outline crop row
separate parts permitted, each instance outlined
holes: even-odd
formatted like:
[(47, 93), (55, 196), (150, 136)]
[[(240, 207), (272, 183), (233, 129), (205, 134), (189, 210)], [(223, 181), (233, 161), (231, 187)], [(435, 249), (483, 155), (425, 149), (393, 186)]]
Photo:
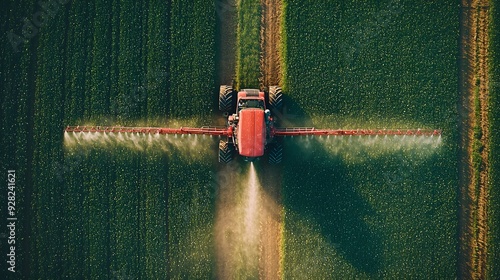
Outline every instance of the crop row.
[[(429, 3), (409, 3), (395, 0), (370, 3), (355, 1), (324, 3), (287, 0), (284, 6), (284, 57), (287, 76), (283, 86), (289, 99), (289, 113), (303, 115), (312, 125), (337, 128), (341, 126), (357, 124), (364, 128), (422, 127), (443, 129), (442, 143), (431, 147), (415, 143), (414, 149), (398, 148), (392, 153), (379, 153), (369, 144), (339, 151), (342, 155), (331, 154), (327, 139), (322, 141), (288, 142), (287, 150), (304, 150), (299, 155), (286, 153), (296, 165), (285, 165), (283, 200), (286, 209), (285, 220), (285, 277), (294, 278), (304, 274), (313, 265), (318, 279), (332, 271), (337, 271), (340, 278), (419, 278), (423, 277), (440, 278), (455, 275), (456, 183), (456, 95), (457, 79), (456, 58), (456, 42), (458, 34), (458, 18), (456, 14), (456, 1), (444, 1)], [(312, 254), (316, 245), (319, 249), (313, 264), (305, 257)], [(306, 230), (308, 238), (296, 238)], [(398, 147), (397, 143), (389, 141), (390, 146)], [(433, 149), (424, 154), (420, 149)]]
[(237, 12), (238, 14), (237, 19), (238, 23), (237, 28), (236, 59), (236, 89), (251, 88), (259, 88), (260, 66), (260, 31), (261, 9), (260, 1), (256, 0), (243, 0), (238, 2)]
[(497, 186), (500, 186), (500, 130), (497, 128), (500, 127), (500, 37), (498, 31), (500, 27), (500, 6), (493, 1), (490, 1), (491, 8), (490, 43), (491, 64), (490, 67), (490, 102), (489, 106), (490, 112), (489, 118), (490, 122), (490, 155), (489, 159), (491, 176), (489, 192), (488, 219), (489, 232), (488, 241), (488, 246), (487, 273), (488, 279), (496, 279), (500, 278), (500, 227), (499, 223), (500, 219), (500, 191)]
[(172, 10), (171, 41), (170, 86), (170, 112), (173, 117), (179, 118), (198, 116), (202, 119), (208, 116), (214, 107), (213, 100), (214, 82), (215, 32), (215, 14), (209, 11), (215, 11), (215, 3), (198, 0), (189, 2), (181, 1), (172, 1)]
[[(90, 212), (84, 205), (88, 192), (83, 190), (90, 183), (84, 181), (92, 171), (96, 170), (98, 166), (83, 165), (84, 154), (64, 153), (64, 159), (55, 161), (54, 170), (57, 184), (62, 184), (61, 196), (62, 222), (58, 225), (62, 228), (61, 237), (62, 259), (66, 261), (61, 264), (61, 271), (52, 271), (45, 274), (44, 271), (37, 271), (40, 278), (47, 277), (52, 277), (58, 273), (70, 278), (80, 275), (90, 276), (86, 263), (93, 263), (86, 260), (85, 256), (89, 254), (90, 246), (87, 236), (95, 233), (89, 230), (86, 216)], [(88, 59), (93, 51), (93, 39), (94, 29), (89, 27), (94, 25), (94, 19), (92, 15), (94, 8), (94, 2), (89, 3), (74, 3), (68, 12), (69, 26), (67, 36), (65, 75), (64, 99), (60, 101), (64, 106), (63, 110), (64, 114), (63, 122), (56, 125), (61, 127), (66, 123), (74, 123), (83, 119), (86, 111), (89, 118), (90, 111), (90, 95), (83, 93), (91, 91), (91, 79), (92, 61)], [(46, 49), (41, 49), (39, 53), (51, 53)], [(103, 219), (99, 219), (95, 225), (101, 225)], [(94, 177), (97, 180), (102, 179), (102, 175)], [(44, 93), (39, 99), (47, 98)], [(97, 2), (95, 7), (102, 9)], [(38, 216), (43, 217), (44, 213), (40, 212)], [(38, 261), (38, 258), (32, 258), (33, 262)], [(95, 240), (100, 241), (102, 246), (105, 240)], [(95, 151), (90, 157), (96, 157)], [(101, 190), (110, 190), (105, 187)], [(75, 240), (81, 241), (76, 244)]]
[[(213, 188), (210, 177), (211, 171), (208, 156), (198, 160), (193, 157), (182, 157), (177, 153), (169, 158), (167, 185), (168, 189), (169, 208), (168, 217), (169, 262), (170, 277), (180, 279), (188, 275), (195, 279), (203, 278), (213, 274), (214, 262), (212, 243), (214, 201), (210, 193)], [(182, 119), (198, 117), (206, 121), (211, 114), (214, 107), (215, 77), (214, 73), (215, 35), (215, 3), (201, 0), (191, 1), (172, 1), (171, 37), (170, 88), (170, 117), (174, 119)], [(199, 147), (198, 154), (202, 154), (207, 147)], [(191, 145), (190, 141), (186, 141), (184, 145)]]

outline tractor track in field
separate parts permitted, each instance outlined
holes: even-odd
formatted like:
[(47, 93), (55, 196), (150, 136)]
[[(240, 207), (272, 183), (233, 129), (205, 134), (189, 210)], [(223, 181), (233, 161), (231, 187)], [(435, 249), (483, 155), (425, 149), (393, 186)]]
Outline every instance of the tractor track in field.
[(217, 77), (216, 81), (218, 85), (233, 85), (234, 83), (236, 62), (236, 45), (237, 15), (236, 0), (218, 0), (216, 7), (217, 16), (216, 47), (217, 51), (216, 56), (216, 65)]
[(281, 22), (282, 4), (281, 0), (261, 0), (262, 11), (260, 36), (261, 40), (260, 45), (261, 50), (260, 63), (261, 72), (260, 85), (261, 89), (274, 85), (280, 85), (281, 79), (281, 62), (280, 58), (281, 38)]
[(272, 166), (264, 162), (259, 163), (252, 177), (248, 163), (235, 160), (221, 168), (217, 177), (218, 189), (216, 201), (215, 244), (217, 261), (216, 266), (217, 279), (238, 279), (242, 278), (281, 279), (280, 261), (281, 257), (280, 253), (282, 217), (282, 209), (279, 203), (280, 189), (282, 179), (280, 166)]
[[(261, 214), (260, 225), (259, 274), (259, 279), (281, 279), (283, 274), (281, 266), (282, 262), (282, 241), (283, 223), (281, 199), (282, 175), (282, 169), (275, 166), (264, 168), (261, 181), (265, 195), (261, 197), (263, 201), (259, 210)], [(261, 53), (260, 60), (261, 77), (259, 82), (261, 89), (276, 85), (281, 86), (281, 61), (280, 57), (281, 39), (282, 0), (261, 0), (261, 19), (260, 42)]]
[(261, 202), (259, 206), (260, 220), (259, 264), (259, 279), (281, 279), (282, 275), (281, 260), (283, 256), (281, 254), (283, 221), (281, 201), (282, 169), (278, 166), (266, 166), (262, 171), (260, 182), (262, 186), (262, 192), (260, 198)]
[[(282, 240), (283, 222), (281, 200), (282, 171), (280, 166), (270, 166), (266, 163), (262, 163), (257, 171), (259, 190), (258, 190), (256, 219), (257, 229), (255, 233), (255, 244), (250, 240), (245, 240), (244, 225), (238, 217), (243, 214), (241, 202), (244, 198), (245, 185), (246, 177), (240, 173), (246, 168), (235, 162), (219, 168), (218, 192), (216, 202), (215, 240), (216, 258), (216, 279), (228, 279), (241, 278), (241, 274), (262, 279), (282, 279)], [(261, 51), (260, 60), (260, 69), (261, 73), (259, 83), (261, 89), (267, 89), (271, 85), (279, 85), (281, 72), (279, 51), (280, 41), (281, 0), (261, 0), (262, 15), (261, 19), (260, 42)], [(219, 84), (234, 85), (236, 53), (237, 0), (220, 0), (218, 14), (217, 41), (217, 80)]]
[[(462, 279), (485, 279), (486, 273), (488, 223), (487, 216), (489, 182), (488, 181), (489, 133), (488, 110), (488, 80), (489, 4), (489, 0), (462, 0), (462, 5), (460, 29), (460, 87), (461, 101), (459, 106), (460, 120), (460, 137), (461, 151), (459, 156), (460, 184), (460, 206), (459, 233), (460, 239), (458, 277)], [(478, 129), (482, 132), (479, 138), (475, 133)], [(479, 157), (479, 167), (477, 163)]]

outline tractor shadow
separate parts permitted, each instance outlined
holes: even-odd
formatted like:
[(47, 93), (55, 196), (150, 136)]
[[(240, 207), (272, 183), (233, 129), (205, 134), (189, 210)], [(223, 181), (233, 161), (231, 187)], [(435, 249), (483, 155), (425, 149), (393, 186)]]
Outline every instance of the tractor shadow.
[[(375, 214), (373, 209), (359, 193), (354, 184), (348, 164), (339, 157), (330, 154), (315, 137), (303, 138), (284, 138), (284, 153), (283, 163), (280, 171), (283, 189), (280, 195), (284, 207), (303, 216), (317, 224), (322, 235), (343, 257), (357, 269), (366, 273), (375, 274), (380, 268), (379, 257), (382, 251), (382, 245), (381, 238), (369, 228), (364, 219)], [(314, 126), (310, 117), (292, 97), (284, 95), (284, 110), (279, 119), (279, 126), (287, 127), (296, 126)]]
[(296, 126), (305, 127), (312, 126), (312, 122), (310, 118), (307, 114), (296, 101), (296, 100), (289, 96), (285, 94), (283, 96), (283, 103), (284, 105), (281, 111), (272, 110), (272, 115), (275, 117), (276, 127), (292, 127)]
[(350, 263), (358, 270), (371, 274), (376, 273), (380, 267), (379, 257), (382, 251), (381, 239), (365, 222), (366, 218), (375, 214), (373, 209), (359, 193), (354, 184), (349, 167), (340, 157), (331, 155), (313, 138), (307, 139), (305, 148), (303, 142), (288, 138), (285, 142), (283, 197), (284, 206), (314, 223), (317, 224), (322, 236)]

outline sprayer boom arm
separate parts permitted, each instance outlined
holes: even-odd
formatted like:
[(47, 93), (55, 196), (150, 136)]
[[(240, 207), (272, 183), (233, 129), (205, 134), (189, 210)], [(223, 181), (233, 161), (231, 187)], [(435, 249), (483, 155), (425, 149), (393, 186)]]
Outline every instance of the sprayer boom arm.
[[(194, 134), (218, 136), (226, 136), (231, 137), (233, 134), (233, 127), (221, 127), (207, 126), (199, 128), (192, 128), (188, 127), (174, 128), (144, 127), (100, 126), (67, 126), (65, 132), (79, 132), (94, 133), (98, 132), (105, 133), (130, 133), (153, 134)], [(307, 127), (297, 127), (295, 128), (276, 128), (271, 131), (273, 136), (324, 136), (332, 135), (347, 136), (351, 135), (355, 136), (368, 135), (396, 135), (437, 136), (441, 135), (441, 130), (419, 129), (380, 129), (376, 130), (368, 129), (354, 129), (350, 130), (336, 129), (318, 129)]]
[(104, 126), (69, 126), (65, 128), (65, 132), (69, 132), (104, 133), (129, 133), (152, 134), (198, 134), (202, 135), (225, 136), (231, 136), (232, 132), (231, 128), (221, 127), (217, 127), (209, 126), (198, 128), (183, 127), (179, 128), (170, 128), (148, 127), (130, 127), (112, 126), (108, 127)]
[(374, 130), (368, 129), (359, 129), (347, 130), (339, 129), (335, 130), (329, 129), (319, 129), (303, 127), (298, 127), (296, 128), (276, 128), (274, 131), (274, 136), (311, 136), (334, 135), (346, 136), (353, 135), (411, 135), (424, 136), (441, 135), (441, 130), (417, 129), (378, 129)]

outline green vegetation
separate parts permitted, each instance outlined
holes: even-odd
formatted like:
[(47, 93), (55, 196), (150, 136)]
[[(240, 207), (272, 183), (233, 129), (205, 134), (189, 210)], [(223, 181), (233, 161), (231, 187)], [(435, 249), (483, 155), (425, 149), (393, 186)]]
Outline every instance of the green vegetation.
[(488, 245), (487, 273), (488, 279), (500, 279), (500, 227), (499, 223), (500, 219), (500, 156), (500, 130), (498, 129), (500, 126), (500, 37), (498, 31), (500, 27), (500, 7), (493, 1), (491, 1), (490, 49), (491, 60), (490, 61), (490, 101), (489, 108), (490, 112), (489, 116), (490, 126), (490, 155), (489, 159), (490, 169), (490, 180), (488, 214), (488, 224), (489, 228)]
[[(200, 159), (183, 159), (176, 155), (170, 158), (168, 170), (169, 210), (168, 214), (169, 262), (170, 276), (180, 279), (188, 275), (193, 278), (202, 278), (208, 275), (213, 275), (214, 261), (213, 242), (212, 238), (214, 215), (214, 202), (212, 192), (213, 187), (210, 183), (211, 159), (216, 155), (210, 154)], [(176, 119), (198, 117), (209, 123), (208, 117), (214, 108), (215, 85), (215, 7), (213, 2), (201, 0), (193, 1), (185, 1), (179, 0), (172, 2), (171, 41), (172, 49), (172, 55), (170, 71), (170, 117)]]
[[(427, 146), (397, 148), (393, 153), (379, 152), (367, 148), (345, 149), (337, 155), (331, 152), (328, 140), (288, 141), (286, 151), (304, 150), (287, 154), (287, 161), (298, 163), (285, 166), (283, 197), (285, 208), (285, 247), (284, 274), (286, 278), (326, 278), (334, 272), (333, 278), (453, 278), (456, 273), (456, 203), (457, 167), (455, 162), (457, 147), (456, 113), (457, 69), (456, 65), (458, 28), (457, 1), (421, 2), (383, 1), (369, 3), (362, 1), (349, 1), (330, 3), (288, 0), (285, 4), (284, 28), (286, 37), (285, 66), (287, 75), (284, 87), (290, 100), (289, 112), (299, 114), (309, 119), (308, 123), (317, 127), (372, 127), (376, 128), (419, 127), (443, 129), (442, 143), (430, 151)], [(392, 142), (400, 140), (371, 140)]]
[(198, 1), (172, 1), (172, 13), (171, 36), (172, 54), (170, 68), (170, 112), (173, 118), (181, 117), (186, 118), (195, 116), (204, 119), (210, 114), (215, 106), (214, 90), (219, 88), (214, 85), (215, 71), (214, 61), (215, 57), (215, 14), (209, 11), (215, 11), (215, 4), (208, 1), (196, 0)]
[[(216, 105), (215, 62), (215, 2), (203, 0), (89, 1), (70, 1), (60, 7), (30, 39), (17, 45), (18, 53), (7, 39), (0, 48), (0, 171), (17, 170), (16, 211), (19, 222), (16, 226), (16, 263), (20, 271), (11, 278), (42, 279), (104, 279), (127, 278), (156, 279), (215, 278), (214, 220), (216, 146), (196, 146), (196, 156), (189, 148), (170, 151), (90, 144), (83, 146), (64, 145), (63, 127), (78, 124), (121, 125), (208, 124)], [(456, 278), (457, 246), (457, 74), (458, 0), (428, 1), (366, 1), (356, 0), (340, 1), (284, 0), (282, 46), (283, 80), (288, 114), (300, 116), (288, 122), (318, 127), (443, 128), (443, 138), (417, 143), (401, 139), (286, 139), (282, 200), (284, 205), (283, 275), (287, 279), (393, 279)], [(500, 130), (500, 35), (491, 31), (490, 161), (491, 165), (488, 254), (488, 278), (500, 279)], [(237, 1), (236, 88), (259, 87), (261, 2), (254, 0)], [(22, 19), (41, 9), (31, 0), (3, 3), (0, 12), (0, 30), (22, 34)], [(499, 29), (500, 11), (492, 2), (492, 30)], [(481, 130), (476, 128), (474, 150), (480, 150)], [(0, 207), (1, 226), (5, 229), (5, 207)], [(475, 170), (479, 172), (480, 158), (474, 153)], [(7, 192), (0, 191), (0, 202), (7, 201)], [(241, 269), (243, 276), (256, 273)], [(6, 251), (0, 261), (6, 264)]]
[[(73, 2), (60, 7), (32, 39), (19, 45), (20, 53), (15, 53), (8, 42), (1, 47), (1, 77), (2, 131), (0, 135), (2, 172), (14, 168), (18, 175), (16, 195), (19, 225), (16, 229), (18, 247), (16, 263), (24, 278), (43, 279), (69, 278), (110, 279), (125, 277), (148, 279), (203, 277), (213, 275), (214, 263), (212, 234), (214, 207), (211, 159), (215, 157), (207, 146), (189, 161), (184, 154), (187, 149), (169, 153), (151, 149), (140, 151), (117, 145), (104, 147), (94, 144), (68, 146), (64, 144), (63, 130), (66, 125), (85, 124), (157, 125), (167, 123), (167, 117), (204, 124), (214, 108), (215, 76), (215, 4), (205, 1), (97, 1)], [(22, 30), (19, 20), (40, 8), (34, 2), (21, 1), (1, 10), (1, 31), (13, 29), (19, 36)], [(6, 192), (0, 192), (1, 201), (6, 201)]]
[(33, 184), (31, 210), (33, 216), (31, 228), (32, 234), (30, 255), (33, 272), (33, 278), (53, 278), (61, 274), (61, 263), (45, 256), (53, 256), (57, 259), (62, 260), (62, 246), (54, 246), (54, 236), (60, 236), (64, 225), (59, 222), (61, 218), (61, 208), (59, 203), (62, 199), (63, 184), (54, 184), (54, 172), (50, 166), (56, 162), (62, 162), (63, 156), (61, 131), (64, 115), (64, 110), (54, 110), (64, 104), (64, 78), (65, 45), (60, 43), (65, 41), (66, 30), (65, 25), (66, 11), (61, 11), (45, 27), (52, 32), (40, 32), (37, 50), (37, 59), (36, 66), (37, 72), (35, 90), (33, 141), (34, 146), (33, 165)]
[(236, 89), (251, 88), (259, 88), (260, 66), (260, 33), (261, 11), (260, 0), (240, 0), (237, 11), (238, 15), (238, 19), (236, 51)]
[[(27, 264), (30, 257), (29, 231), (31, 232), (30, 222), (31, 212), (30, 200), (32, 179), (32, 169), (33, 145), (25, 145), (33, 136), (33, 121), (29, 116), (33, 114), (34, 86), (34, 81), (32, 77), (33, 66), (31, 62), (33, 58), (33, 44), (30, 42), (17, 45), (18, 52), (14, 52), (10, 41), (4, 40), (0, 48), (0, 63), (1, 67), (0, 80), (0, 109), (0, 169), (3, 175), (9, 170), (16, 169), (16, 214), (19, 220), (16, 226), (16, 264), (20, 266)], [(26, 1), (21, 1), (16, 3), (4, 3), (0, 14), (1, 22), (0, 27), (3, 32), (10, 30), (17, 35), (21, 35), (18, 24), (24, 13), (32, 5)], [(7, 202), (7, 188), (0, 192), (0, 201)], [(1, 217), (7, 217), (7, 204), (0, 208)], [(8, 251), (2, 249), (1, 261), (6, 264)], [(5, 230), (7, 224), (5, 218), (0, 224)], [(17, 275), (9, 275), (11, 279), (15, 279)]]

